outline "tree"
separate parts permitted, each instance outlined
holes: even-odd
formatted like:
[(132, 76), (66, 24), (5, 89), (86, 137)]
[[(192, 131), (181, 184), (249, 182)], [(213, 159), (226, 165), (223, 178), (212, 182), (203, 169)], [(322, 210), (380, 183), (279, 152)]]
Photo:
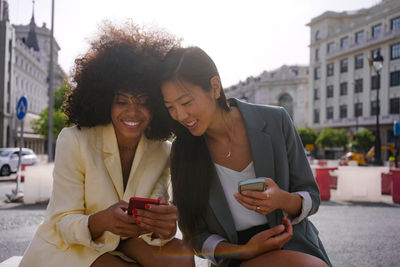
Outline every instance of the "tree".
[[(43, 135), (47, 141), (48, 133), (48, 108), (47, 108), (41, 112), (39, 116), (40, 116), (40, 118), (31, 122), (31, 125), (35, 133)], [(54, 109), (53, 112), (53, 135), (56, 140), (57, 137), (60, 132), (64, 127), (67, 120), (67, 116), (63, 113), (61, 109)]]
[(61, 108), (63, 104), (66, 99), (67, 93), (68, 95), (70, 91), (70, 87), (69, 84), (66, 83), (62, 85), (61, 84), (60, 88), (54, 91), (54, 109), (61, 109)]
[(322, 147), (346, 147), (348, 143), (349, 139), (349, 134), (343, 129), (338, 130), (327, 127), (328, 128), (324, 128), (318, 137), (315, 143)]
[(308, 144), (315, 144), (315, 142), (318, 136), (318, 132), (317, 131), (313, 129), (308, 127), (309, 128), (298, 127), (297, 130), (298, 133), (304, 146)]
[[(59, 133), (65, 126), (67, 120), (67, 116), (62, 111), (61, 107), (65, 100), (67, 94), (70, 90), (69, 84), (64, 84), (58, 89), (54, 91), (54, 99), (53, 122), (53, 135), (55, 139), (57, 138)], [(42, 135), (47, 141), (48, 135), (48, 107), (40, 113), (39, 119), (31, 121), (31, 126), (35, 133)]]
[(352, 143), (352, 148), (353, 152), (365, 153), (369, 151), (369, 149), (373, 146), (375, 141), (375, 137), (371, 131), (365, 128), (361, 130), (354, 133), (354, 137)]

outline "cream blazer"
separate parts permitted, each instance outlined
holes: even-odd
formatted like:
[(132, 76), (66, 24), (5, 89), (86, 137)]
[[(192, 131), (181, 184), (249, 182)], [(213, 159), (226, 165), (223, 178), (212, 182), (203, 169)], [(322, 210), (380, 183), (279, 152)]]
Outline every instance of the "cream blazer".
[(52, 266), (90, 266), (94, 260), (104, 253), (115, 250), (120, 242), (120, 236), (107, 231), (96, 240), (92, 240), (88, 227), (88, 216), (105, 209), (121, 200), (129, 201), (131, 196), (157, 198), (162, 196), (168, 199), (168, 187), (170, 179), (169, 158), (171, 143), (165, 142), (148, 140), (145, 136), (141, 137), (133, 161), (127, 185), (124, 192), (121, 164), (118, 147), (113, 125), (109, 125), (78, 129), (78, 127), (64, 128), (57, 139), (55, 163), (53, 174), (53, 192), (47, 208), (45, 220), (39, 227), (23, 257), (19, 266), (39, 267)]

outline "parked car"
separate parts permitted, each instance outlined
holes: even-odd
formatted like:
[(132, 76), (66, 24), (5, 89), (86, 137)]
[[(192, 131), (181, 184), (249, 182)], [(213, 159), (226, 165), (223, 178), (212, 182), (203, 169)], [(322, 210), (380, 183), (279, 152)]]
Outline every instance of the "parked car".
[[(11, 174), (16, 172), (18, 167), (19, 153), (19, 148), (0, 148), (0, 176), (7, 176)], [(21, 163), (23, 164), (32, 165), (37, 163), (38, 161), (37, 155), (33, 152), (33, 150), (26, 148), (22, 148), (22, 154)]]

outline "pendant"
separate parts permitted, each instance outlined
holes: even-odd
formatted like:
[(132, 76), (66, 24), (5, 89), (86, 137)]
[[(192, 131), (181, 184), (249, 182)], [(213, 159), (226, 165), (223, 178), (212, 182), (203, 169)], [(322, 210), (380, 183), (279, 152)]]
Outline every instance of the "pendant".
[(229, 151), (226, 156), (226, 158), (229, 158), (231, 155), (231, 151)]

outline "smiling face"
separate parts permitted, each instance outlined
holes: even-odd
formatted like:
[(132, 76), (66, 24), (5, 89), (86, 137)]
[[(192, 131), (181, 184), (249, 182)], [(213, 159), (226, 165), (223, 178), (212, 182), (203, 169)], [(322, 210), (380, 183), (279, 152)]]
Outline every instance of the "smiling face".
[(201, 136), (212, 126), (218, 106), (216, 99), (219, 97), (219, 92), (213, 89), (208, 92), (204, 91), (201, 87), (187, 82), (167, 81), (161, 87), (165, 105), (169, 112), (170, 116), (188, 129), (192, 135)]
[(136, 97), (131, 94), (122, 92), (117, 92), (114, 97), (113, 102), (111, 108), (111, 119), (114, 126), (118, 144), (126, 146), (132, 146), (136, 145), (139, 141), (140, 137), (147, 127), (151, 121), (152, 116), (150, 112), (146, 106), (147, 97), (143, 95), (136, 96)]

